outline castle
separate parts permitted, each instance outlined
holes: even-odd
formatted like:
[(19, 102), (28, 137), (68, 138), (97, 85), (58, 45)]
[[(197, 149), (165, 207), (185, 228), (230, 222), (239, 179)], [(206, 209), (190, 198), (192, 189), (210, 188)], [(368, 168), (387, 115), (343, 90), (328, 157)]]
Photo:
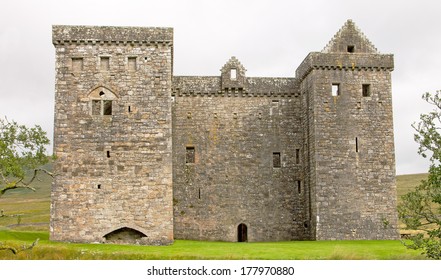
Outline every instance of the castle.
[(349, 19), (321, 52), (311, 52), (298, 67), (294, 77), (280, 78), (247, 77), (245, 67), (233, 56), (220, 70), (220, 76), (173, 76), (173, 29), (167, 28), (67, 26), (53, 26), (52, 35), (56, 57), (54, 150), (57, 157), (55, 167), (57, 175), (52, 186), (51, 220), (50, 231), (52, 240), (79, 242), (112, 242), (150, 244), (171, 244), (174, 239), (217, 240), (236, 242), (251, 241), (366, 239), (398, 239), (397, 226), (394, 147), (391, 84), (391, 73), (394, 66), (393, 55), (381, 53)]

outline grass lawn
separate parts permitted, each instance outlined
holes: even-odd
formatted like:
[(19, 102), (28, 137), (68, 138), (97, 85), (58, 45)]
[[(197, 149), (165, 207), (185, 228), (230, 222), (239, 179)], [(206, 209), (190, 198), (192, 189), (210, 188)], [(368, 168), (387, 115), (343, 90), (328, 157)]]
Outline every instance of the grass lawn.
[[(198, 259), (219, 259), (223, 260), (238, 259), (262, 259), (289, 260), (293, 259), (312, 260), (331, 259), (336, 260), (345, 259), (420, 259), (424, 257), (418, 252), (406, 249), (399, 241), (305, 241), (246, 243), (212, 242), (177, 240), (171, 246), (146, 246), (99, 244), (75, 244), (52, 242), (48, 240), (50, 196), (51, 177), (43, 176), (41, 181), (35, 183), (36, 192), (25, 190), (13, 190), (0, 198), (0, 209), (4, 210), (5, 214), (19, 216), (0, 218), (0, 242), (20, 247), (24, 244), (30, 244), (38, 238), (40, 239), (38, 246), (29, 251), (24, 251), (16, 255), (4, 250), (0, 251), (0, 259), (159, 259), (183, 259), (187, 260)], [(399, 197), (415, 187), (428, 174), (397, 175), (397, 191)]]
[(79, 244), (52, 242), (48, 240), (48, 232), (0, 231), (0, 241), (5, 240), (9, 244), (17, 246), (24, 244), (29, 244), (38, 238), (40, 239), (39, 245), (29, 251), (24, 251), (14, 256), (10, 251), (0, 251), (0, 259), (140, 259), (173, 260), (213, 259), (220, 260), (324, 260), (383, 260), (424, 259), (419, 252), (407, 249), (398, 241), (306, 241), (272, 242), (242, 243), (193, 241), (185, 240), (176, 240), (173, 245), (165, 246), (147, 246), (100, 244)]

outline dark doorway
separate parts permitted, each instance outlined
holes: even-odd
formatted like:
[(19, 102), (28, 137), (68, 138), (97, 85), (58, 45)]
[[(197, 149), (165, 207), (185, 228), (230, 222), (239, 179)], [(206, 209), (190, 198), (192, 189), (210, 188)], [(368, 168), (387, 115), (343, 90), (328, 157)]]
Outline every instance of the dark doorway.
[(245, 224), (241, 223), (238, 227), (238, 242), (246, 242), (248, 241), (247, 234), (247, 226)]

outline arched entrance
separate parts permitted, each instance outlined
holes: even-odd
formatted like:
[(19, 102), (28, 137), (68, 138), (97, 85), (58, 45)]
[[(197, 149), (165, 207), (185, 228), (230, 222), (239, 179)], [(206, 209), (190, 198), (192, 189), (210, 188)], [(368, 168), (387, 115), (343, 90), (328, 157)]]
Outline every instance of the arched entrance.
[(245, 224), (241, 223), (238, 227), (238, 242), (246, 242), (248, 241), (247, 234), (247, 226)]
[(125, 227), (118, 229), (109, 233), (104, 236), (106, 243), (127, 244), (134, 244), (139, 240), (144, 237), (148, 237), (146, 235), (139, 231), (131, 228)]

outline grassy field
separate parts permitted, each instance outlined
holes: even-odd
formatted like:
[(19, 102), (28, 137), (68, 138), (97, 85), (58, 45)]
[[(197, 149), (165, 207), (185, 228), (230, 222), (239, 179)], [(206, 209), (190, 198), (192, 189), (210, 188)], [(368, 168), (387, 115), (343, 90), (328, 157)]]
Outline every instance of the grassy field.
[[(30, 251), (23, 251), (16, 255), (8, 251), (0, 251), (0, 259), (142, 259), (221, 259), (225, 260), (236, 259), (279, 259), (288, 260), (295, 259), (312, 260), (331, 259), (335, 260), (344, 259), (362, 259), (366, 260), (375, 259), (422, 259), (420, 252), (406, 249), (399, 241), (303, 241), (281, 242), (239, 243), (177, 240), (171, 246), (146, 246), (99, 244), (74, 244), (53, 242), (48, 240), (50, 196), (50, 188), (51, 178), (43, 175), (42, 180), (35, 184), (36, 192), (25, 190), (14, 190), (0, 198), (0, 208), (7, 214), (16, 216), (5, 218), (0, 218), (0, 242), (18, 247), (31, 243), (39, 237), (39, 244)], [(399, 197), (412, 189), (423, 179), (428, 175), (425, 174), (397, 176), (397, 191)]]

